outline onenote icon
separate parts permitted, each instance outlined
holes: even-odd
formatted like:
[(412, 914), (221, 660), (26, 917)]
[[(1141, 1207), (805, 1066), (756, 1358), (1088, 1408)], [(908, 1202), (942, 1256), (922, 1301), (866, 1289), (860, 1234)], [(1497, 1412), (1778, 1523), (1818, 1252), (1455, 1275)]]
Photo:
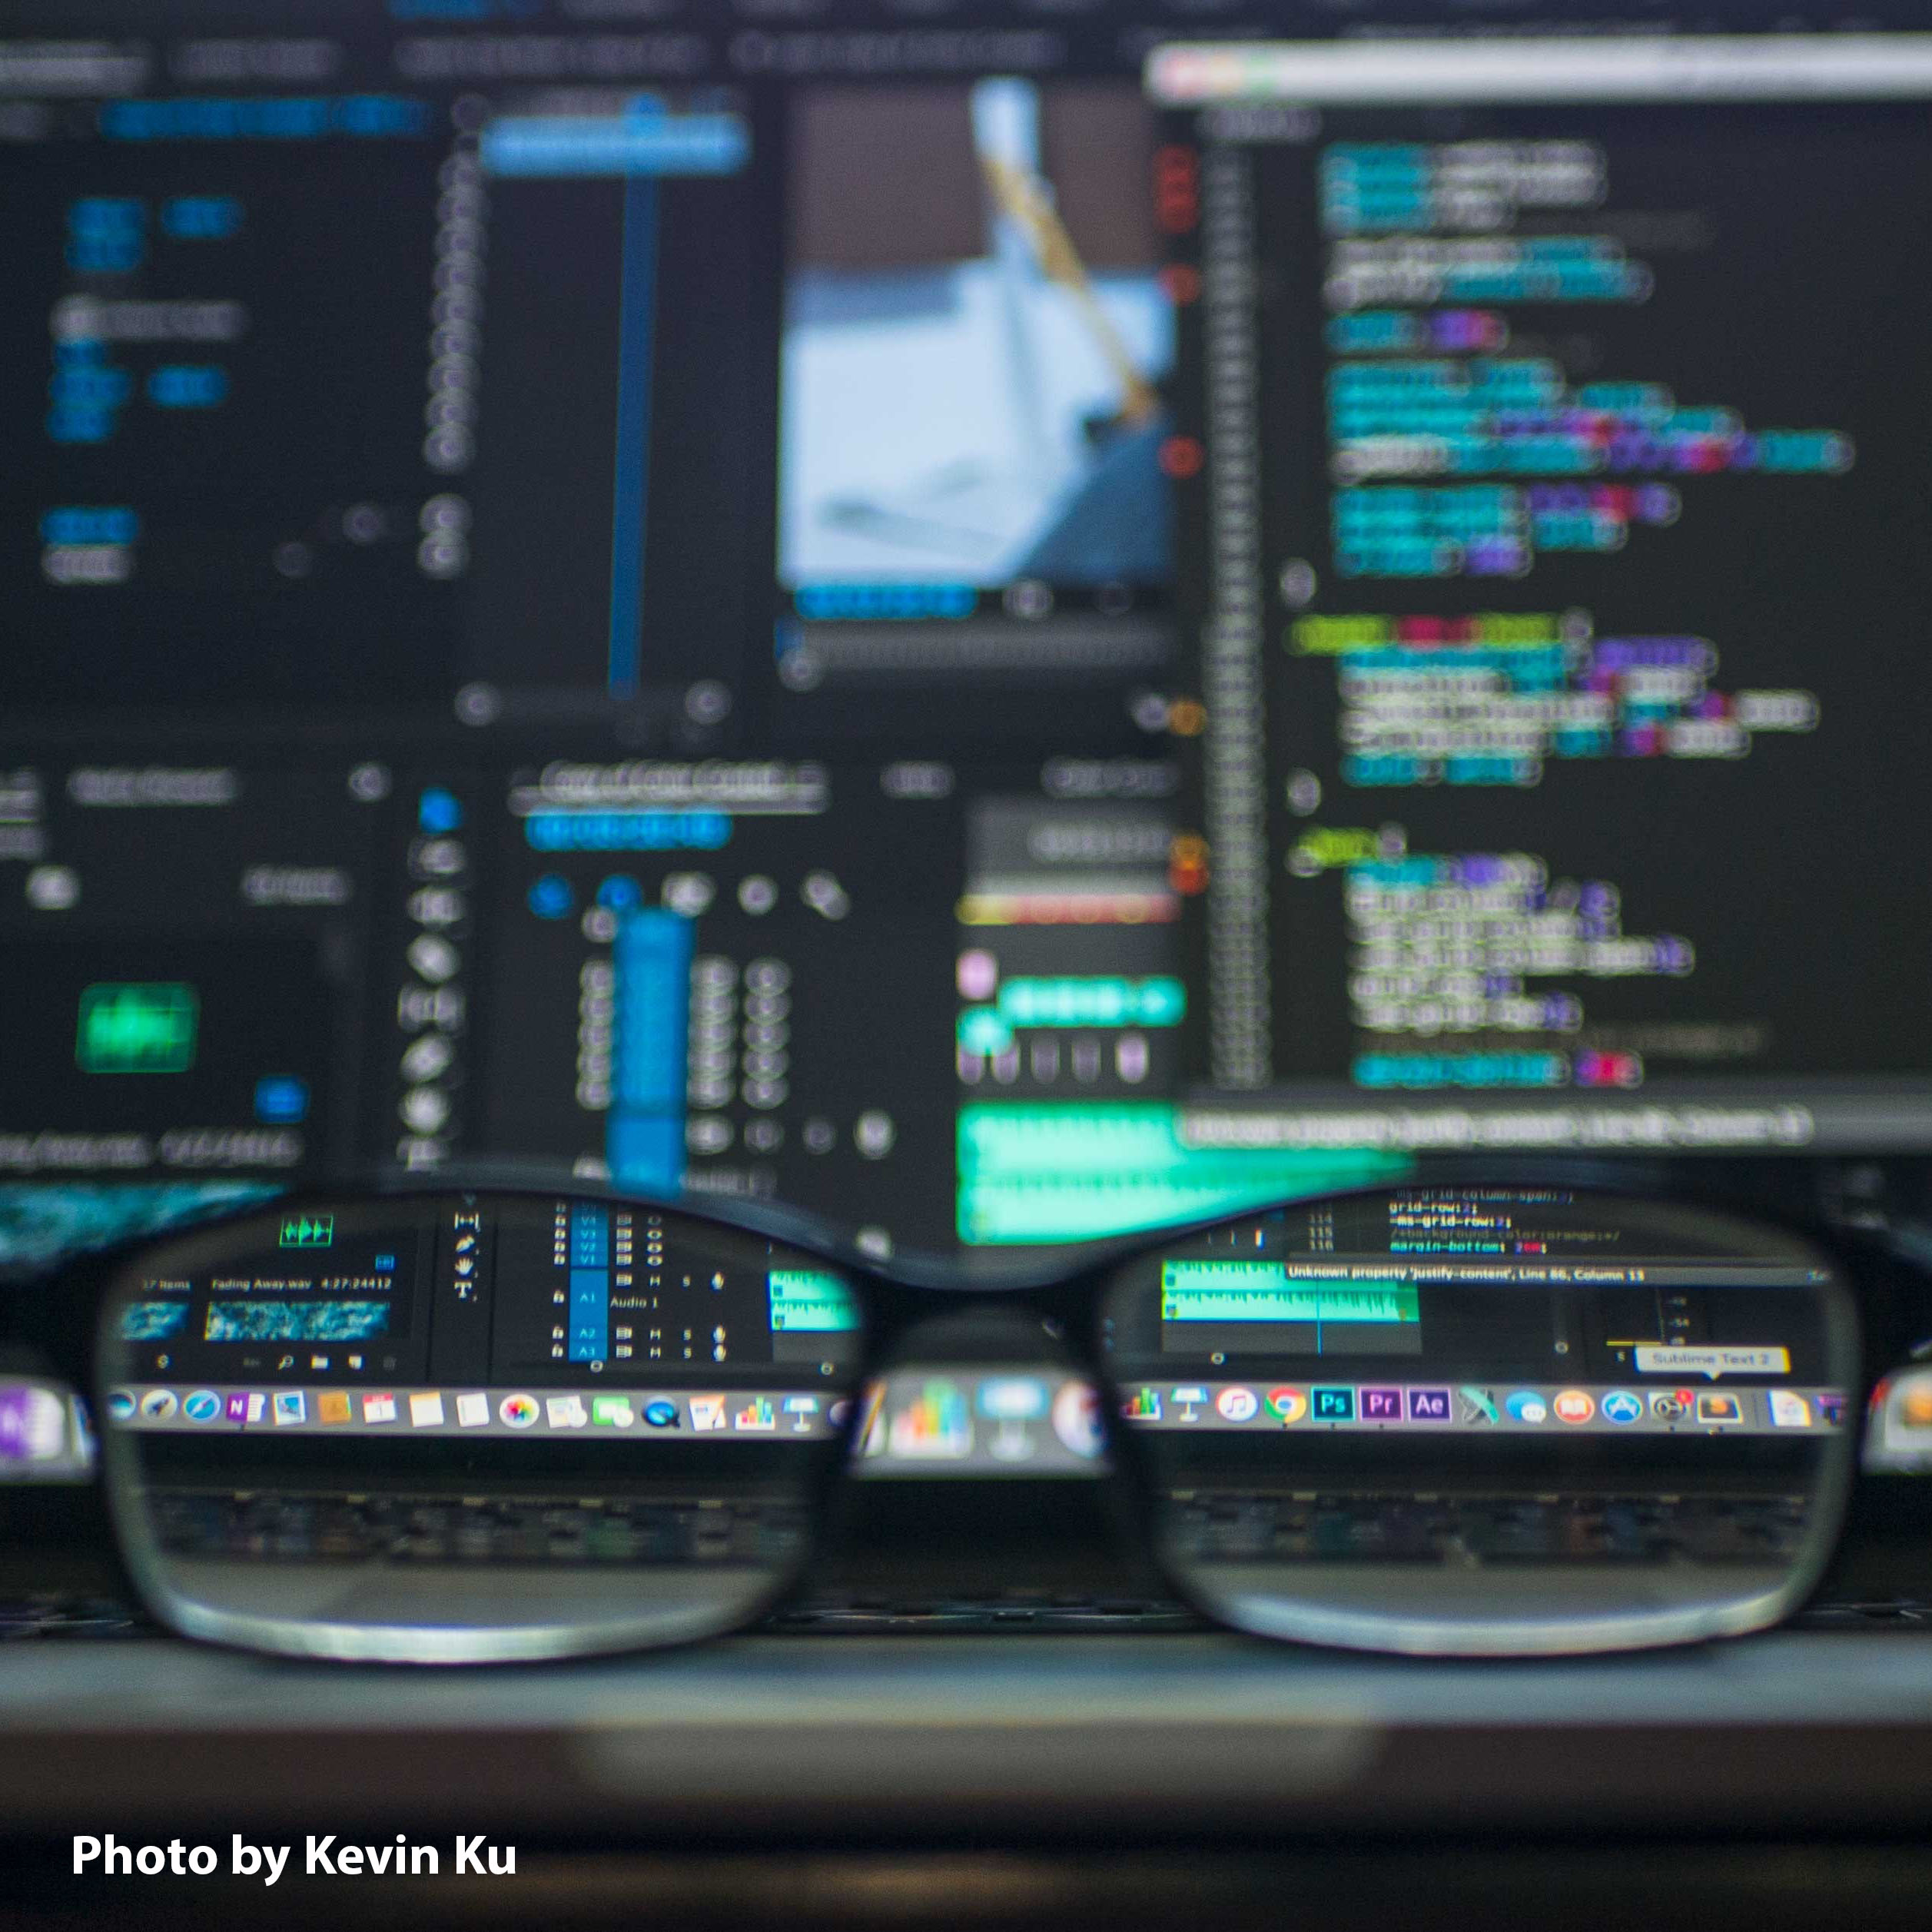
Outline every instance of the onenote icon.
[(1552, 1404), (1554, 1412), (1561, 1421), (1571, 1425), (1581, 1425), (1590, 1421), (1595, 1412), (1595, 1402), (1588, 1393), (1581, 1389), (1570, 1389), (1559, 1392)]
[(1620, 1426), (1628, 1426), (1641, 1420), (1644, 1412), (1643, 1401), (1633, 1393), (1623, 1389), (1612, 1389), (1603, 1396), (1601, 1405), (1602, 1412), (1605, 1421)]
[(1300, 1421), (1307, 1412), (1307, 1399), (1302, 1391), (1291, 1386), (1272, 1389), (1266, 1397), (1266, 1406), (1271, 1415), (1285, 1425)]
[(499, 1404), (499, 1415), (504, 1425), (513, 1429), (526, 1429), (534, 1426), (539, 1418), (539, 1407), (535, 1398), (529, 1394), (519, 1393), (506, 1396)]
[[(68, 1403), (51, 1389), (36, 1383), (0, 1386), (0, 1463), (38, 1462), (58, 1459), (68, 1449)], [(85, 1427), (78, 1415), (75, 1420), (85, 1439)]]
[(1253, 1390), (1240, 1386), (1231, 1386), (1222, 1389), (1215, 1399), (1216, 1410), (1225, 1421), (1233, 1423), (1245, 1422), (1255, 1416), (1260, 1406)]
[(207, 1423), (217, 1419), (222, 1410), (221, 1398), (214, 1392), (206, 1389), (191, 1391), (182, 1401), (182, 1412), (188, 1420), (198, 1423)]
[(1547, 1421), (1549, 1412), (1549, 1406), (1542, 1396), (1533, 1391), (1519, 1390), (1512, 1393), (1506, 1398), (1504, 1406), (1509, 1416), (1520, 1424), (1536, 1425)]

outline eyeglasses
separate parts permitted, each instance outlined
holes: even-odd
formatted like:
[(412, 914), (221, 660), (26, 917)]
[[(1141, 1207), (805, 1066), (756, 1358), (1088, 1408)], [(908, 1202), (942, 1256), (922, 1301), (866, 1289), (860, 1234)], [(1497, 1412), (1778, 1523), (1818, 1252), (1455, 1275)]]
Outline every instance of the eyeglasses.
[[(1876, 1261), (1837, 1240), (1666, 1198), (1510, 1182), (1396, 1187), (1308, 1200), (1123, 1243), (1056, 1271), (887, 1262), (770, 1212), (705, 1213), (614, 1196), (497, 1190), (347, 1195), (284, 1205), (124, 1250), (71, 1280), (49, 1305), (46, 1346), (94, 1403), (108, 1501), (128, 1580), (154, 1616), (181, 1635), (289, 1655), (409, 1663), (549, 1658), (692, 1642), (755, 1622), (798, 1585), (855, 1463), (883, 1449), (917, 1461), (1044, 1430), (1101, 1453), (1124, 1518), (1177, 1598), (1219, 1624), (1268, 1637), (1409, 1654), (1530, 1655), (1648, 1647), (1751, 1632), (1783, 1620), (1814, 1590), (1833, 1551), (1855, 1469), (1862, 1377), (1857, 1300)], [(891, 1375), (988, 1319), (1023, 1325), (1033, 1347), (1084, 1376), (1054, 1400), (1043, 1377)]]

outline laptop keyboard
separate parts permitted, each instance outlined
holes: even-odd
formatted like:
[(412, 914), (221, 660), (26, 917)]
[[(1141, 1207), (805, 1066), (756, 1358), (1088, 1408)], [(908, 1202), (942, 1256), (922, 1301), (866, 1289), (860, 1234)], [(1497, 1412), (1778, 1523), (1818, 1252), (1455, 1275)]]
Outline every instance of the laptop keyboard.
[[(320, 1560), (425, 1563), (626, 1565), (791, 1562), (806, 1533), (805, 1515), (795, 1505), (686, 1499), (660, 1501), (554, 1497), (518, 1499), (182, 1492), (158, 1499), (164, 1542), (175, 1552), (281, 1562)], [(1168, 1531), (1180, 1555), (1203, 1562), (1602, 1562), (1775, 1559), (1794, 1548), (1804, 1525), (1801, 1499), (1774, 1497), (1668, 1498), (1606, 1495), (1514, 1498), (1196, 1492), (1180, 1498)], [(1020, 1588), (991, 1594), (879, 1592), (843, 1588), (815, 1592), (774, 1614), (764, 1628), (792, 1635), (1173, 1632), (1203, 1627), (1188, 1609), (1156, 1595)], [(153, 1629), (138, 1612), (98, 1597), (49, 1594), (0, 1599), (0, 1642), (123, 1637)], [(1932, 1602), (1890, 1598), (1814, 1605), (1801, 1621), (1811, 1628), (1932, 1629)]]
[(1219, 1492), (1187, 1496), (1166, 1528), (1173, 1553), (1187, 1560), (1230, 1564), (1245, 1562), (1764, 1562), (1784, 1559), (1801, 1545), (1807, 1511), (1804, 1498), (1588, 1495), (1540, 1497), (1290, 1495)]

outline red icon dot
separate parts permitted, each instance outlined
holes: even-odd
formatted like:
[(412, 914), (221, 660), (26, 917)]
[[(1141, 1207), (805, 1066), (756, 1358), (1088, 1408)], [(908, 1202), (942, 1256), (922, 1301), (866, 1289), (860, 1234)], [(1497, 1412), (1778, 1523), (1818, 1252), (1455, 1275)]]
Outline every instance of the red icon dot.
[(1201, 278), (1198, 270), (1185, 264), (1171, 264), (1161, 271), (1159, 280), (1169, 301), (1176, 307), (1185, 306), (1198, 300), (1201, 291)]
[(1161, 445), (1159, 460), (1161, 469), (1170, 479), (1183, 480), (1198, 475), (1204, 463), (1204, 451), (1200, 440), (1183, 435), (1167, 438)]

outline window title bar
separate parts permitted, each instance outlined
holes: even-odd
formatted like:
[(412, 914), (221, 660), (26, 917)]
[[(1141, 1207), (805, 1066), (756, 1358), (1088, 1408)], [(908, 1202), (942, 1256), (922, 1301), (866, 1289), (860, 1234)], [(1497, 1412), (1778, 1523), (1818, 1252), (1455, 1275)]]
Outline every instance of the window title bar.
[(1357, 42), (1169, 43), (1150, 54), (1145, 68), (1146, 88), (1155, 103), (1173, 108), (1267, 102), (1306, 105), (1454, 105), (1545, 102), (1916, 98), (1932, 96), (1932, 33), (1525, 39), (1476, 41), (1441, 39)]

